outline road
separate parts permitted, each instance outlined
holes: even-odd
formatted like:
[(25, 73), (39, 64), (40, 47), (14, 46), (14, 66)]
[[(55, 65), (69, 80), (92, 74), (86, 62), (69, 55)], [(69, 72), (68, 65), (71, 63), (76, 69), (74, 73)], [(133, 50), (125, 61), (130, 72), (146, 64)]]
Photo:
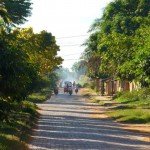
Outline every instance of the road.
[(150, 150), (150, 142), (146, 142), (142, 141), (142, 135), (137, 134), (121, 128), (118, 123), (116, 123), (111, 120), (107, 118), (98, 118), (97, 115), (101, 115), (105, 108), (89, 102), (83, 97), (82, 97), (79, 92), (76, 96), (75, 92), (71, 97), (69, 94), (65, 94), (61, 91), (57, 96), (53, 95), (50, 99), (43, 103), (38, 105), (40, 108), (39, 113), (40, 111), (41, 116), (38, 122), (38, 127), (34, 129), (33, 140), (29, 147), (32, 150), (40, 150), (59, 149), (66, 150), (64, 149), (73, 150), (80, 149), (80, 150), (84, 149), (85, 150), (89, 149), (106, 150)]

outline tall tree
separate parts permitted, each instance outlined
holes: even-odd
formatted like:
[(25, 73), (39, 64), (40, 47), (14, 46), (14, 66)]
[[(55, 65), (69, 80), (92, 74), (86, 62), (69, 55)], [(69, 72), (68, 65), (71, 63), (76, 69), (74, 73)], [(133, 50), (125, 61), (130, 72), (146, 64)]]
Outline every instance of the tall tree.
[(21, 100), (25, 98), (28, 94), (34, 90), (37, 79), (41, 77), (41, 76), (53, 71), (57, 66), (61, 64), (62, 60), (60, 57), (57, 57), (57, 52), (59, 48), (56, 44), (55, 37), (51, 35), (52, 34), (45, 31), (44, 31), (38, 34), (34, 34), (32, 28), (28, 28), (30, 29), (17, 29), (9, 33), (5, 33), (1, 34), (0, 41), (0, 61), (1, 59), (0, 68), (0, 81), (1, 95), (3, 95), (3, 97), (17, 100)]
[(97, 48), (100, 53), (102, 59), (100, 69), (103, 72), (107, 71), (108, 72), (114, 72), (113, 74), (123, 79), (133, 80), (134, 79), (143, 82), (141, 81), (149, 82), (148, 71), (149, 73), (149, 68), (147, 67), (149, 64), (149, 57), (150, 53), (149, 49), (149, 45), (147, 41), (149, 38), (148, 34), (150, 24), (149, 19), (150, 21), (150, 0), (115, 0), (106, 7), (104, 12), (102, 18), (96, 20), (92, 26), (90, 30), (98, 33), (98, 44)]
[(28, 57), (25, 52), (24, 52), (19, 48), (17, 48), (11, 44), (7, 42), (4, 38), (0, 38), (0, 61), (1, 59), (0, 68), (0, 84), (1, 94), (0, 96), (8, 100), (9, 101), (15, 100), (20, 101), (26, 97), (32, 91), (34, 87), (32, 85), (37, 79), (38, 71), (35, 65), (28, 62)]
[(133, 32), (140, 27), (140, 25), (145, 17), (149, 16), (150, 1), (148, 0), (116, 0), (112, 2), (108, 4), (108, 5), (105, 9), (102, 18), (98, 19), (96, 19), (94, 24), (91, 27), (91, 29), (99, 29), (105, 33), (108, 34), (112, 32), (122, 33), (127, 35), (131, 35), (135, 33)]
[(8, 36), (7, 40), (11, 43), (17, 47), (19, 47), (28, 55), (29, 59), (30, 62), (35, 64), (38, 65), (39, 69), (39, 73), (42, 74), (48, 72), (50, 72), (57, 68), (62, 62), (62, 58), (57, 56), (57, 52), (59, 51), (59, 47), (56, 43), (55, 37), (50, 33), (49, 33), (46, 31), (42, 31), (39, 33), (34, 33), (32, 28), (26, 28), (22, 29), (16, 29), (11, 32)]
[(1, 0), (0, 3), (0, 15), (3, 20), (3, 24), (4, 23), (10, 26), (14, 25), (23, 24), (26, 20), (27, 22), (27, 19), (25, 19), (31, 15), (31, 4), (32, 6), (31, 0)]

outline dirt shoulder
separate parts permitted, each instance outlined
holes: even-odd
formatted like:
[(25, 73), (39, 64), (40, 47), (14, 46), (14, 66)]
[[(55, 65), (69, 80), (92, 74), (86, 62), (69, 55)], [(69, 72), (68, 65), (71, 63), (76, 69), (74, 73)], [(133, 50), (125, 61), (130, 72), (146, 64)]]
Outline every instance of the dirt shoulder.
[[(92, 102), (93, 103), (92, 99), (96, 100), (100, 100), (101, 103), (103, 103), (103, 102), (108, 104), (107, 106), (103, 106), (99, 104), (99, 107), (93, 107), (96, 109), (93, 109), (94, 113), (95, 114), (91, 116), (94, 118), (108, 118), (110, 117), (106, 114), (110, 111), (111, 111), (111, 108), (117, 106), (118, 104), (113, 102), (111, 99), (112, 99), (112, 97), (106, 96), (101, 96), (95, 93), (94, 94), (91, 90), (90, 92), (89, 89), (83, 88), (82, 90), (81, 88), (81, 93), (87, 96), (85, 96), (88, 102)], [(134, 124), (120, 123), (120, 126), (125, 129), (128, 130), (132, 131), (133, 132), (140, 133), (140, 135), (144, 135), (143, 136), (142, 140), (150, 142), (150, 125), (148, 124)], [(98, 112), (100, 111), (101, 113)], [(90, 93), (92, 92), (92, 94)], [(96, 102), (95, 103), (96, 105)]]

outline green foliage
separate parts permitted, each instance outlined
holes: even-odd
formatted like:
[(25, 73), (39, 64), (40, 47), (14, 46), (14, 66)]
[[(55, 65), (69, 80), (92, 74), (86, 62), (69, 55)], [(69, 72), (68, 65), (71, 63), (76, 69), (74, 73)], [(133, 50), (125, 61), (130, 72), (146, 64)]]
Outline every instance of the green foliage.
[(57, 83), (60, 79), (60, 75), (59, 77), (60, 74), (56, 71), (53, 72), (48, 75), (49, 82), (49, 86), (48, 86), (50, 90), (53, 90), (53, 88)]
[(41, 103), (49, 98), (50, 98), (51, 94), (51, 90), (48, 88), (44, 89), (40, 90), (42, 91), (35, 92), (29, 95), (27, 99), (27, 101), (33, 102), (36, 103)]
[[(31, 129), (34, 124), (35, 123), (38, 116), (37, 110), (36, 112), (37, 107), (36, 105), (32, 103), (27, 101), (23, 101), (22, 103), (13, 103), (10, 105), (10, 103), (6, 103), (12, 108), (6, 112), (10, 114), (6, 116), (9, 118), (9, 122), (3, 121), (3, 123), (1, 119), (0, 126), (0, 148), (3, 149), (9, 150), (11, 149), (13, 150), (26, 149), (24, 150), (28, 149), (26, 144), (24, 143), (28, 141), (30, 133), (31, 133)], [(5, 107), (6, 105), (2, 104), (4, 105), (0, 105), (0, 106)]]
[(94, 90), (96, 87), (96, 83), (95, 82), (91, 82), (89, 85), (90, 88)]
[(80, 60), (79, 62), (75, 62), (72, 67), (73, 68), (71, 68), (76, 79), (79, 79), (80, 76), (85, 74), (85, 68), (86, 67), (82, 66), (82, 62)]
[(10, 33), (8, 34), (4, 32), (1, 34), (0, 45), (0, 57), (1, 61), (0, 68), (0, 78), (1, 96), (7, 99), (15, 100), (20, 101), (26, 98), (28, 94), (38, 89), (39, 88), (43, 88), (44, 84), (51, 84), (47, 82), (45, 82), (42, 78), (43, 74), (47, 74), (48, 72), (52, 72), (57, 66), (57, 65), (61, 64), (62, 60), (60, 57), (57, 57), (58, 46), (56, 44), (55, 38), (49, 33), (45, 31), (42, 31), (42, 32), (38, 34), (34, 34), (32, 28), (28, 28), (30, 29), (16, 29)]
[(0, 120), (3, 122), (4, 121), (8, 122), (9, 118), (9, 114), (12, 109), (11, 106), (11, 104), (7, 102), (7, 101), (0, 98)]
[[(85, 57), (87, 60), (91, 60), (89, 64), (86, 64), (87, 69), (91, 75), (91, 77), (98, 76), (103, 77), (101, 76), (107, 75), (110, 77), (116, 77), (121, 79), (130, 81), (135, 80), (141, 83), (141, 85), (145, 87), (150, 85), (150, 57), (149, 59), (150, 53), (150, 19), (148, 6), (150, 6), (150, 1), (146, 0), (115, 0), (109, 4), (105, 9), (103, 15), (100, 19), (96, 19), (90, 30), (93, 31), (86, 44), (87, 47), (84, 54), (86, 56), (88, 50), (90, 54), (90, 59)], [(95, 56), (99, 56), (99, 63)], [(96, 60), (93, 64), (92, 60)]]
[[(32, 28), (18, 29), (14, 29), (13, 26), (21, 24), (25, 22), (27, 17), (31, 15), (31, 0), (1, 0), (0, 5), (0, 62), (1, 60), (0, 67), (0, 149), (13, 149), (11, 150), (23, 149), (21, 150), (27, 149), (26, 145), (20, 141), (25, 141), (35, 120), (37, 116), (36, 105), (30, 102), (24, 100), (30, 95), (30, 100), (35, 102), (35, 99), (45, 100), (46, 98), (50, 97), (50, 85), (55, 83), (55, 76), (50, 75), (62, 62), (62, 58), (57, 56), (57, 52), (59, 51), (59, 47), (56, 43), (55, 37), (50, 33), (46, 31), (42, 31), (39, 33), (34, 33)], [(40, 91), (42, 93), (36, 93)], [(13, 137), (9, 135), (14, 135)]]
[(113, 99), (117, 99), (117, 98), (121, 97), (121, 94), (122, 96), (124, 92), (122, 91), (117, 91), (115, 95), (114, 94)]
[(82, 87), (87, 87), (89, 84), (88, 85), (89, 79), (87, 76), (81, 76), (79, 80), (79, 85)]
[(140, 124), (145, 123), (150, 123), (150, 114), (149, 110), (137, 109), (128, 109), (122, 110), (123, 109), (119, 110), (115, 110), (115, 111), (108, 114), (110, 116), (114, 119), (119, 122), (132, 123)]
[(129, 0), (131, 1), (125, 0), (114, 0), (116, 1), (112, 2), (106, 7), (102, 17), (99, 23), (101, 25), (102, 29), (103, 32), (108, 34), (114, 31), (118, 33), (129, 35), (132, 35), (136, 29), (138, 29), (143, 20), (138, 18), (141, 17), (146, 17), (149, 15), (149, 11), (148, 6), (150, 6), (150, 2), (147, 0)]
[(22, 112), (28, 113), (32, 115), (35, 115), (36, 113), (36, 105), (34, 103), (27, 101), (23, 101), (22, 104)]
[(131, 106), (137, 107), (141, 107), (150, 108), (150, 88), (143, 88), (141, 89), (137, 90), (139, 91), (126, 92), (119, 97), (115, 99), (116, 102), (120, 102), (124, 104), (127, 104)]
[(56, 43), (55, 37), (50, 33), (49, 33), (46, 31), (42, 31), (39, 33), (34, 33), (32, 28), (26, 28), (22, 29), (16, 29), (8, 35), (7, 36), (7, 40), (11, 43), (16, 47), (18, 47), (24, 51), (28, 57), (28, 61), (37, 66), (39, 70), (38, 70), (40, 74), (50, 72), (57, 68), (57, 66), (61, 64), (62, 62), (62, 58), (57, 56), (57, 52), (59, 51), (59, 48), (57, 44)]
[(1, 62), (0, 67), (0, 80), (1, 96), (7, 99), (18, 100), (18, 101), (24, 99), (28, 93), (32, 91), (32, 85), (35, 81), (37, 77), (37, 74), (36, 69), (32, 63), (31, 65), (28, 61), (28, 58), (24, 52), (19, 49), (15, 48), (7, 42), (6, 42), (3, 40), (1, 40), (0, 43), (0, 48), (1, 46), (0, 53), (0, 58)]
[(13, 136), (9, 135), (11, 136), (0, 135), (0, 149), (3, 150), (28, 150), (28, 148), (26, 144), (22, 142), (21, 142), (16, 138), (18, 137)]
[(28, 21), (25, 19), (31, 15), (31, 0), (1, 0), (0, 5), (0, 15), (4, 22), (5, 23), (10, 26), (17, 24), (21, 24), (25, 22), (26, 21)]
[(118, 95), (115, 99), (114, 97), (115, 102), (119, 103), (118, 104), (115, 108), (114, 106), (112, 110), (110, 113), (107, 114), (117, 121), (121, 122), (130, 123), (139, 123), (137, 124), (144, 123), (150, 123), (150, 110), (149, 112), (150, 104), (150, 89), (148, 88), (144, 88), (142, 89), (137, 90), (139, 91), (128, 92), (122, 93), (121, 91), (121, 96), (119, 93)]

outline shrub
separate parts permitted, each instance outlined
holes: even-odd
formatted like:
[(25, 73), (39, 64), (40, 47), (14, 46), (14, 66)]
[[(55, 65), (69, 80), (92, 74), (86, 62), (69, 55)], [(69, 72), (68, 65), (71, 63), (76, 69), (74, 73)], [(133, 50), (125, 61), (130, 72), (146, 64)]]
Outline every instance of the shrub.
[(95, 82), (91, 82), (89, 85), (90, 88), (94, 90), (96, 86)]
[(27, 101), (23, 101), (22, 104), (22, 111), (25, 112), (32, 114), (34, 114), (36, 110), (36, 105), (34, 103)]
[(9, 103), (5, 100), (0, 98), (0, 120), (3, 122), (4, 121), (8, 122), (9, 117), (9, 113), (10, 113), (12, 108), (10, 103)]
[(122, 94), (121, 92), (121, 95), (119, 95), (120, 93), (115, 97), (114, 96), (115, 101), (131, 105), (133, 106), (134, 104), (134, 106), (148, 108), (150, 105), (150, 89), (148, 88), (145, 88), (141, 89), (137, 90), (139, 91), (125, 92)]
[(113, 100), (114, 99), (118, 98), (124, 94), (124, 92), (122, 91), (118, 91), (117, 90), (116, 95), (113, 96)]

